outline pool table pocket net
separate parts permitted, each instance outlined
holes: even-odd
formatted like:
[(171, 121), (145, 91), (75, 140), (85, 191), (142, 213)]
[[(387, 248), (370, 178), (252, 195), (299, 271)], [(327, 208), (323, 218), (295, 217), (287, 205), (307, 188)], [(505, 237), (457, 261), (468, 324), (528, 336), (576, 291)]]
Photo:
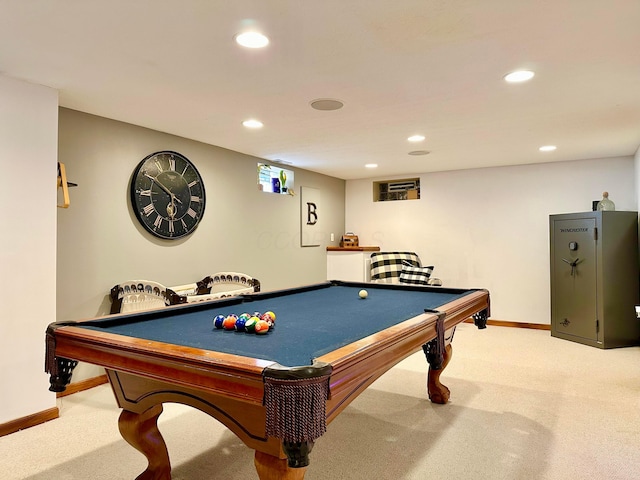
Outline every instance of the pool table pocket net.
[(268, 436), (278, 438), (285, 442), (293, 442), (291, 443), (314, 441), (326, 432), (326, 402), (328, 398), (329, 386), (329, 374), (324, 376), (307, 379), (290, 380), (265, 377), (266, 432)]
[(326, 432), (326, 403), (329, 398), (330, 380), (332, 365), (315, 361), (313, 365), (297, 367), (285, 367), (276, 363), (265, 369), (263, 373), (264, 385), (264, 403), (266, 411), (266, 435), (281, 439), (285, 444), (312, 443)]

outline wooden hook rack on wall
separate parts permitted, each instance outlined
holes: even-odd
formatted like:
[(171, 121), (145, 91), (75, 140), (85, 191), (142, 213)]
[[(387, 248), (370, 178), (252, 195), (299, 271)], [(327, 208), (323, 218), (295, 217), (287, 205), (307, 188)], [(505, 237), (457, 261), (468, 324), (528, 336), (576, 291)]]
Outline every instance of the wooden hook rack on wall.
[(57, 207), (60, 208), (68, 208), (70, 204), (69, 187), (74, 187), (78, 185), (67, 181), (65, 166), (63, 163), (58, 162), (57, 188), (62, 188), (63, 198), (63, 205), (58, 204)]

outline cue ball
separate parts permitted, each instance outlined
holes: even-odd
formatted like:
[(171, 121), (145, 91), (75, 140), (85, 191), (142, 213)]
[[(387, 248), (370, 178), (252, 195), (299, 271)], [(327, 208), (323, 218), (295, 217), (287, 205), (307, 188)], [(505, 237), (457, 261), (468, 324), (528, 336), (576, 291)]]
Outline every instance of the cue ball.
[(359, 297), (363, 299), (367, 298), (368, 294), (367, 290), (362, 289), (362, 290), (359, 291)]

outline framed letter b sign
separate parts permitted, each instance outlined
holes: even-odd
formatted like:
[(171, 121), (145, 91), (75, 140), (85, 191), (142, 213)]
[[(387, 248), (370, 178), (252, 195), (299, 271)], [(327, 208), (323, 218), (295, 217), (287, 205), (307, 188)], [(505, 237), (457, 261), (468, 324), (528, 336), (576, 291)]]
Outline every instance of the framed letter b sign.
[(319, 246), (322, 235), (321, 228), (319, 227), (322, 214), (320, 210), (320, 190), (315, 188), (302, 186), (301, 191), (301, 246)]
[(307, 202), (307, 225), (315, 225), (317, 222), (317, 216), (316, 209), (317, 211), (317, 206), (315, 203), (311, 202)]

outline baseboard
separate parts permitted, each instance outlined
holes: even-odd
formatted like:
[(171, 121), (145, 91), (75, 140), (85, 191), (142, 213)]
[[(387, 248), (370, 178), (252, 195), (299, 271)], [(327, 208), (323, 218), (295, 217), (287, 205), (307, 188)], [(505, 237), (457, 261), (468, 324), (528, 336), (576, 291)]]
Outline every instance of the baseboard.
[(0, 425), (0, 437), (37, 425), (41, 424), (59, 417), (59, 410), (57, 406), (49, 409), (17, 419), (11, 421)]
[[(551, 331), (551, 325), (547, 324), (525, 323), (519, 322), (496, 320), (492, 320), (487, 320), (487, 325), (494, 326), (511, 327), (533, 329), (546, 330)], [(474, 323), (474, 320), (471, 318), (464, 321), (467, 323)]]
[[(59, 417), (59, 410), (57, 406), (53, 408), (40, 412), (17, 419), (11, 421), (0, 425), (0, 437), (34, 426), (41, 424)], [(109, 382), (106, 374), (103, 375), (91, 378), (68, 385), (65, 391), (57, 393), (56, 396), (58, 398), (83, 391)]]
[(89, 389), (103, 384), (108, 383), (108, 378), (106, 374), (102, 375), (77, 382), (69, 384), (66, 388), (64, 392), (58, 392), (56, 395), (57, 398), (60, 398)]

